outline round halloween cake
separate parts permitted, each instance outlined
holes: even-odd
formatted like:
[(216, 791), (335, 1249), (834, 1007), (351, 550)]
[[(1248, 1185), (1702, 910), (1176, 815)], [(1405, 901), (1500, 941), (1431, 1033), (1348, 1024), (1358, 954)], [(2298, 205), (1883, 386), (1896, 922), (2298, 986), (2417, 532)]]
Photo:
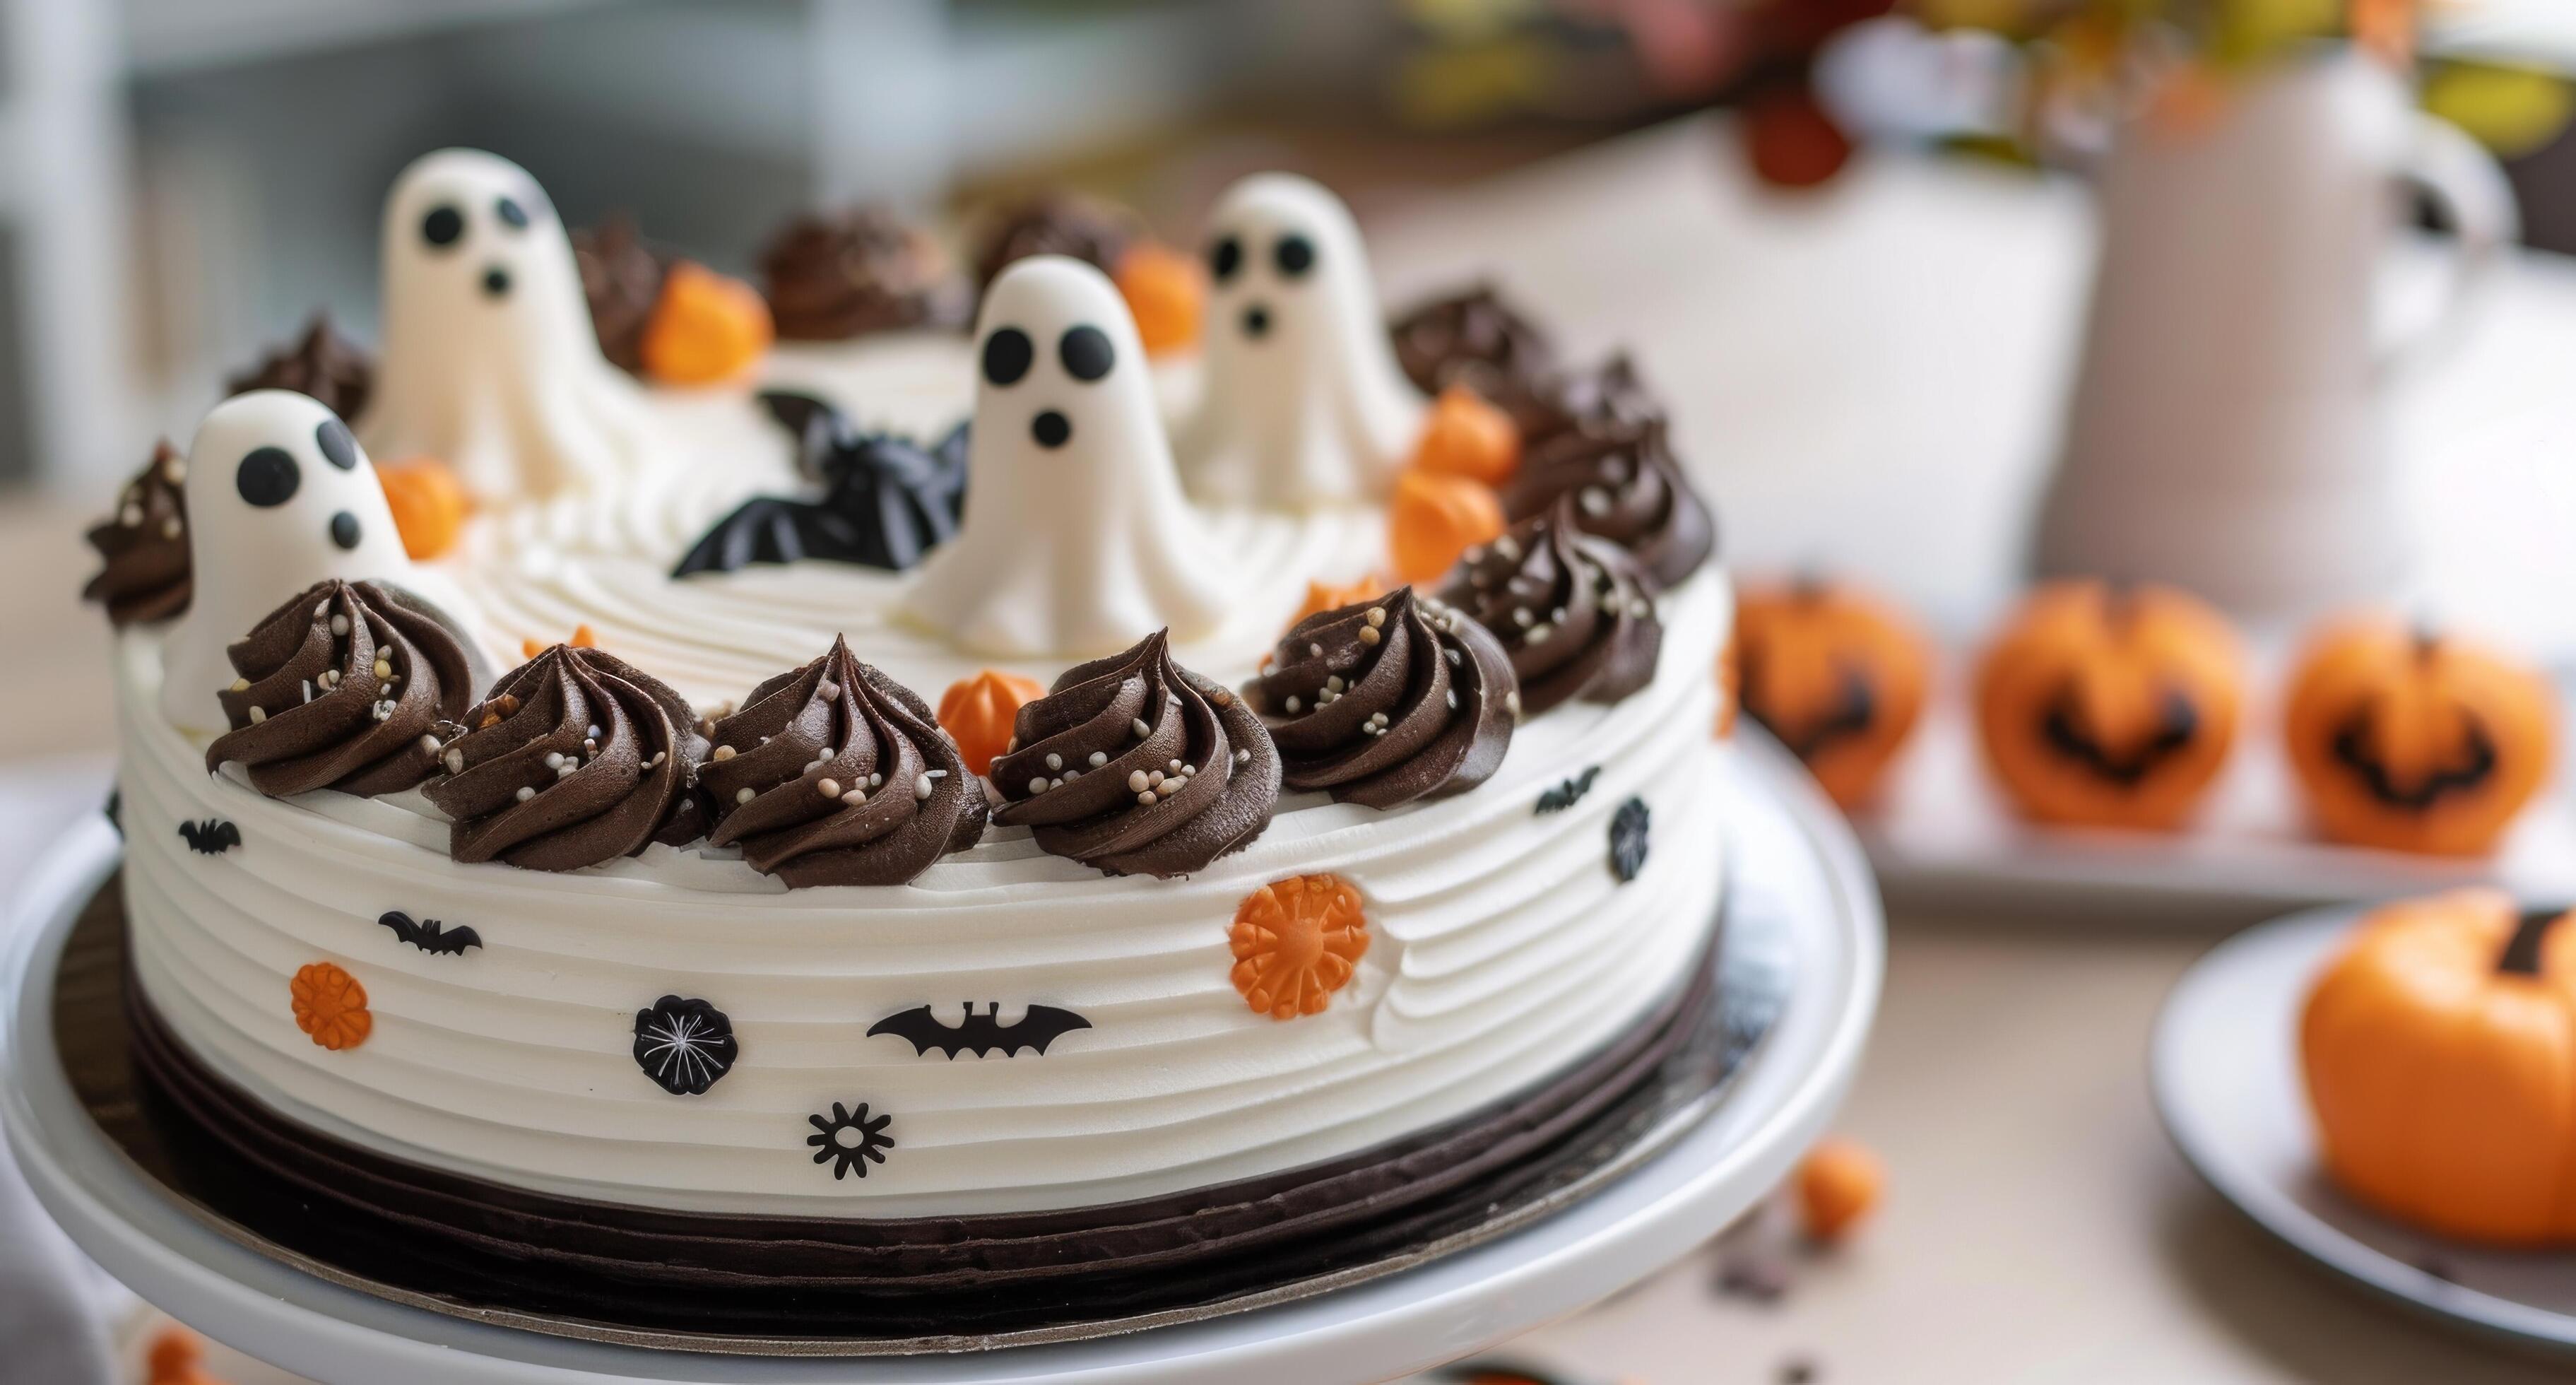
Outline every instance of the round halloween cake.
[(135, 1051), (159, 1089), (263, 1173), (446, 1254), (674, 1284), (941, 1289), (1123, 1270), (1179, 1275), (1295, 1238), (1341, 1236), (1532, 1158), (1647, 1072), (1703, 1013), (1721, 889), (1714, 665), (1732, 616), (1709, 515), (1671, 456), (1659, 407), (1627, 364), (1561, 369), (1540, 332), (1481, 289), (1387, 320), (1351, 217), (1324, 188), (1280, 174), (1249, 178), (1217, 206), (1194, 261), (1090, 206), (1052, 199), (1001, 219), (968, 280), (933, 237), (872, 211), (802, 219), (769, 247), (757, 287), (666, 255), (625, 225), (572, 233), (527, 173), (491, 155), (445, 150), (408, 169), (386, 204), (381, 357), (316, 328), (151, 462), (92, 536), (107, 564), (92, 588), (114, 619)]

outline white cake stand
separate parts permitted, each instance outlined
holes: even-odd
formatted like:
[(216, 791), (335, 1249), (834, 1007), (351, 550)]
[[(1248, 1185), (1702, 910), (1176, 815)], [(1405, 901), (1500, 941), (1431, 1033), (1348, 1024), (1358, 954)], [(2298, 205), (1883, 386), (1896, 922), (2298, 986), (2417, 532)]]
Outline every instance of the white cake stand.
[(81, 825), (29, 883), (14, 947), (0, 969), (0, 1121), (34, 1192), (70, 1235), (107, 1270), (189, 1326), (253, 1356), (320, 1381), (391, 1385), (561, 1385), (612, 1380), (719, 1382), (1237, 1382), (1241, 1385), (1383, 1380), (1458, 1358), (1604, 1298), (1676, 1260), (1762, 1198), (1822, 1131), (1854, 1073), (1880, 990), (1884, 933), (1877, 897), (1856, 845), (1830, 806), (1778, 748), (1755, 740), (1730, 753), (1724, 814), (1733, 908), (1765, 908), (1793, 921), (1794, 958), (1786, 1007), (1716, 1112), (1673, 1145), (1587, 1202), (1514, 1233), (1410, 1271), (1292, 1303), (1094, 1341), (954, 1355), (831, 1359), (724, 1356), (605, 1345), (480, 1324), (374, 1298), (291, 1269), (217, 1235), (134, 1171), (78, 1106), (51, 1041), (52, 978), (62, 944), (81, 906), (114, 867), (118, 842), (103, 820)]

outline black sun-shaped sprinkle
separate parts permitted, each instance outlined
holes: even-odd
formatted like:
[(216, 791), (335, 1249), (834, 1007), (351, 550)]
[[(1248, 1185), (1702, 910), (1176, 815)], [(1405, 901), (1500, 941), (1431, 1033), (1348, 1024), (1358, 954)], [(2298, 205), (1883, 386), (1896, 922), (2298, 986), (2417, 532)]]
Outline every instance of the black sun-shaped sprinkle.
[(645, 1074), (675, 1096), (703, 1094), (730, 1070), (739, 1055), (739, 1046), (726, 1015), (704, 1000), (665, 995), (651, 1007), (636, 1012), (633, 1055)]
[(886, 1132), (892, 1116), (884, 1114), (869, 1120), (869, 1105), (861, 1102), (854, 1111), (835, 1101), (830, 1117), (819, 1114), (808, 1117), (819, 1133), (807, 1138), (807, 1144), (816, 1147), (815, 1164), (833, 1163), (836, 1181), (855, 1171), (864, 1179), (870, 1162), (884, 1163), (886, 1150), (896, 1143)]
[(1641, 870), (1648, 856), (1650, 815), (1646, 804), (1639, 798), (1631, 797), (1619, 806), (1609, 824), (1610, 868), (1622, 884), (1634, 880)]

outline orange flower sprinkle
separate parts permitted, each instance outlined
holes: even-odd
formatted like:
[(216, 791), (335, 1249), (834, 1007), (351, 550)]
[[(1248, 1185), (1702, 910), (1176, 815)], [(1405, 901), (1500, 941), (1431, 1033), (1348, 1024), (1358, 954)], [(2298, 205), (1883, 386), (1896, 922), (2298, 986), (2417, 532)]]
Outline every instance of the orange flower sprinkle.
[(1360, 894), (1350, 882), (1330, 873), (1285, 878), (1262, 885), (1240, 903), (1231, 929), (1229, 946), (1237, 959), (1230, 978), (1252, 1009), (1282, 1021), (1325, 1010), (1331, 994), (1348, 984), (1370, 941)]
[(366, 1041), (373, 1027), (365, 990), (355, 978), (334, 963), (321, 962), (306, 965), (295, 974), (290, 987), (292, 1006), (299, 1028), (320, 1046), (335, 1052), (353, 1048)]
[(992, 759), (1008, 750), (1018, 709), (1045, 695), (1045, 688), (1034, 680), (987, 668), (950, 686), (941, 696), (936, 718), (958, 748), (969, 771), (981, 775), (989, 773)]

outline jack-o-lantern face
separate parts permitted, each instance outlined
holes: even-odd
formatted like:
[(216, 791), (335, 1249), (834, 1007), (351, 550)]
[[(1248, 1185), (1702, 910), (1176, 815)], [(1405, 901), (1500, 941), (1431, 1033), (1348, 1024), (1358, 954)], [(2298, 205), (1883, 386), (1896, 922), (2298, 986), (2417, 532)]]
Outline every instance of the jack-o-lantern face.
[(2221, 615), (2195, 597), (2169, 588), (2074, 581), (2044, 585), (2030, 596), (1986, 654), (1977, 674), (1976, 702), (1983, 749), (1995, 777), (2024, 816), (2047, 823), (2161, 830), (2179, 825), (2200, 802), (2232, 747), (2246, 680), (2239, 642)]
[(1849, 810), (1867, 800), (1913, 727), (1923, 706), (1932, 660), (1930, 642), (1901, 615), (1865, 594), (1815, 580), (1800, 580), (1784, 586), (1750, 587), (1739, 598), (1736, 631), (1739, 691), (1743, 709), (1798, 756), (1837, 803)]
[(2364, 618), (2331, 626), (2311, 642), (2289, 684), (2284, 721), (2289, 756), (2314, 823), (2331, 840), (2442, 855), (2487, 852), (2540, 786), (2554, 760), (2556, 733), (2552, 692), (2541, 674), (2475, 645)]
[(2464, 890), (2381, 907), (2363, 921), (2349, 947), (2321, 973), (2304, 1006), (2300, 1035), (2302, 1068), (2327, 1170), (2339, 1187), (2374, 1208), (2442, 1235), (2525, 1246), (2576, 1242), (2576, 931), (2555, 911), (2524, 914), (2500, 891)]

